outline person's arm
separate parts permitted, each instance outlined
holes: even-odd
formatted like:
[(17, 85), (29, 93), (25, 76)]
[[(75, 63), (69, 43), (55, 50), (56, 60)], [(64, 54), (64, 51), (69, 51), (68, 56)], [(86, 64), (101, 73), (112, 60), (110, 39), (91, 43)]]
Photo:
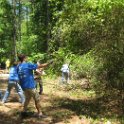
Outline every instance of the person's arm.
[(38, 65), (37, 69), (38, 68), (44, 68), (51, 64), (52, 62), (53, 64), (53, 60), (50, 61), (50, 62)]
[(49, 64), (50, 63), (46, 63), (38, 65), (37, 69), (38, 68), (44, 68), (48, 66)]

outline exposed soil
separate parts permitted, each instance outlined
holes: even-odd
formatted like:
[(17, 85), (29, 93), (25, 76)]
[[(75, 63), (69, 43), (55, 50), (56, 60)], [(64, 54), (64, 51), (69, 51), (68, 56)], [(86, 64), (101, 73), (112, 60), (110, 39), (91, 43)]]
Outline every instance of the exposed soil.
[[(112, 100), (110, 100), (100, 97), (97, 98), (91, 91), (87, 91), (84, 89), (82, 89), (82, 92), (79, 92), (78, 88), (74, 87), (73, 88), (69, 86), (65, 85), (59, 85), (59, 81), (54, 79), (54, 80), (46, 78), (45, 80), (44, 78), (44, 91), (42, 95), (41, 96), (41, 109), (46, 117), (44, 118), (37, 118), (33, 116), (36, 111), (34, 104), (34, 101), (31, 101), (29, 105), (29, 112), (24, 116), (21, 115), (21, 110), (22, 112), (23, 106), (19, 103), (19, 99), (18, 95), (14, 89), (12, 91), (7, 103), (4, 104), (0, 104), (0, 124), (119, 124), (123, 123), (123, 119), (122, 121), (118, 120), (121, 115), (122, 117), (122, 112), (116, 101), (112, 102)], [(1, 81), (0, 88), (1, 86), (1, 90), (4, 94), (7, 84), (7, 82), (2, 83)], [(88, 95), (85, 93), (89, 93)], [(106, 103), (108, 102), (109, 104)], [(108, 123), (111, 122), (113, 123)]]

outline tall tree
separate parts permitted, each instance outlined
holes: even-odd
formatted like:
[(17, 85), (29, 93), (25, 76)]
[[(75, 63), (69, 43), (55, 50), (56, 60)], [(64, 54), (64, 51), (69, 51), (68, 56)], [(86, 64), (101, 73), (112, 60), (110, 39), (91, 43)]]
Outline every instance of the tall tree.
[(11, 46), (12, 41), (11, 43), (12, 39), (13, 25), (12, 19), (13, 21), (13, 18), (12, 7), (10, 3), (11, 3), (11, 1), (5, 0), (1, 0), (0, 3), (0, 50), (1, 48), (0, 53), (0, 57), (1, 59), (5, 58), (9, 56), (9, 58), (11, 57), (11, 53), (12, 49), (11, 51), (12, 45)]
[(17, 1), (16, 0), (12, 0), (13, 12), (13, 48), (12, 52), (13, 50), (12, 54), (15, 58), (17, 54), (16, 41), (17, 43), (17, 20), (16, 11), (16, 7)]
[[(22, 5), (21, 0), (19, 0), (18, 3), (19, 12), (18, 23), (18, 39), (19, 45), (21, 48), (21, 34), (22, 36), (21, 30), (22, 16)], [(21, 49), (19, 49), (19, 52), (21, 52)]]

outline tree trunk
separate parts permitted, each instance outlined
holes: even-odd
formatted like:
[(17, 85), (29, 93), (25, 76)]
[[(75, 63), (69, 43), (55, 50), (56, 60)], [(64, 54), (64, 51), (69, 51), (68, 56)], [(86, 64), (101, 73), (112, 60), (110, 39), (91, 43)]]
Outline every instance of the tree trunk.
[(19, 34), (18, 32), (19, 35), (18, 36), (19, 47), (20, 45), (19, 50), (20, 53), (21, 51), (21, 15), (22, 7), (21, 0), (19, 0), (19, 13), (18, 26), (19, 29), (18, 30)]
[(16, 59), (17, 54), (16, 43), (17, 38), (15, 37), (17, 37), (16, 34), (17, 36), (16, 29), (17, 25), (15, 24), (17, 24), (16, 19), (16, 0), (12, 0), (13, 12), (13, 18), (14, 16), (13, 21), (13, 44), (12, 55), (12, 59)]
[(46, 40), (46, 52), (50, 51), (49, 50), (48, 46), (49, 44), (50, 36), (50, 32), (51, 28), (50, 30), (50, 24), (49, 26), (50, 22), (50, 18), (49, 15), (50, 17), (49, 10), (49, 0), (46, 0), (46, 25), (47, 29)]

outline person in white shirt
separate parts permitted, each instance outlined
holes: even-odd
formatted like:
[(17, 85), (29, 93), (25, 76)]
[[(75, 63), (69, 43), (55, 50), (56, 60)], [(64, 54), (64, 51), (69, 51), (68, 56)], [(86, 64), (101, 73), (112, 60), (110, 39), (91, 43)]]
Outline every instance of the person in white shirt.
[(66, 64), (63, 64), (61, 69), (62, 75), (61, 82), (64, 83), (68, 84), (69, 82), (69, 70), (70, 72), (69, 68), (69, 64), (65, 63)]

